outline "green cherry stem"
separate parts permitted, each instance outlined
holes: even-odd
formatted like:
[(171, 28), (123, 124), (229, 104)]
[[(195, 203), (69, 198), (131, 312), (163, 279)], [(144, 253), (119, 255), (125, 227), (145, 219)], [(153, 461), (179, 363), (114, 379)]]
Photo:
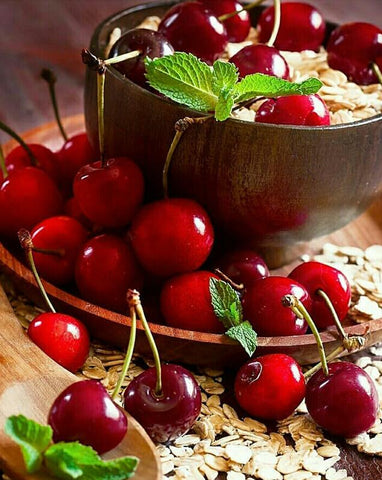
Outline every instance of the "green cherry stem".
[(257, 6), (261, 5), (266, 0), (257, 0), (246, 5), (240, 10), (238, 10), (219, 16), (218, 19), (221, 23), (239, 14), (243, 11), (247, 11), (252, 9)]
[(30, 232), (23, 228), (18, 231), (18, 237), (21, 245), (26, 254), (27, 258), (29, 264), (35, 279), (37, 283), (45, 301), (48, 307), (52, 313), (57, 313), (53, 306), (50, 300), (42, 283), (39, 275), (36, 268), (33, 256), (33, 250), (34, 246), (32, 240)]
[(0, 122), (0, 129), (7, 133), (9, 135), (17, 141), (24, 149), (28, 155), (30, 159), (32, 167), (33, 166), (37, 166), (38, 164), (37, 160), (29, 147), (19, 135), (12, 129), (1, 121)]
[(98, 123), (98, 135), (99, 147), (101, 163), (102, 167), (105, 167), (106, 159), (105, 161), (104, 142), (104, 98), (105, 76), (105, 71), (98, 73), (97, 78), (97, 101)]
[[(339, 355), (345, 351), (345, 347), (341, 345), (338, 347), (332, 352), (326, 356), (326, 359), (327, 363), (328, 363), (336, 359)], [(315, 373), (321, 369), (321, 361), (314, 366), (308, 370), (303, 374), (306, 379), (310, 377)]]
[(8, 172), (6, 167), (4, 154), (1, 144), (0, 147), (0, 170), (3, 176), (4, 181), (8, 176)]
[(134, 58), (142, 54), (142, 51), (138, 50), (134, 50), (134, 51), (129, 52), (104, 60), (103, 62), (105, 66), (111, 65)]
[(50, 69), (44, 68), (41, 72), (40, 76), (48, 83), (49, 91), (56, 121), (59, 128), (61, 134), (65, 142), (69, 139), (64, 128), (60, 117), (56, 95), (55, 86), (57, 79), (54, 73)]
[(281, 18), (281, 4), (280, 0), (274, 0), (274, 23), (271, 35), (267, 43), (268, 46), (273, 46), (274, 43), (276, 39), (277, 35), (279, 31)]
[(372, 68), (377, 78), (379, 83), (382, 85), (382, 73), (378, 65), (374, 62), (372, 64)]

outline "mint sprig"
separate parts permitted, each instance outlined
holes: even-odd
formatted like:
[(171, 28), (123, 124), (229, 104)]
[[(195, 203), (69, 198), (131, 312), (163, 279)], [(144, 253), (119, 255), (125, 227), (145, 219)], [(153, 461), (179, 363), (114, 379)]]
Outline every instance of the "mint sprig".
[(209, 289), (211, 297), (211, 303), (215, 314), (222, 323), (226, 329), (226, 335), (240, 343), (248, 355), (251, 357), (257, 348), (257, 335), (248, 321), (243, 321), (243, 313), (240, 298), (237, 291), (232, 288), (227, 282), (215, 278), (211, 278), (209, 284)]
[(311, 78), (300, 83), (291, 82), (271, 76), (260, 74), (248, 75), (239, 81), (237, 69), (235, 65), (229, 62), (217, 61), (211, 67), (193, 55), (181, 52), (175, 52), (174, 54), (155, 59), (145, 58), (146, 76), (150, 86), (174, 101), (201, 112), (213, 112), (216, 120), (223, 121), (229, 117), (235, 105), (258, 96), (271, 97), (290, 95), (315, 94), (323, 84), (317, 78)]

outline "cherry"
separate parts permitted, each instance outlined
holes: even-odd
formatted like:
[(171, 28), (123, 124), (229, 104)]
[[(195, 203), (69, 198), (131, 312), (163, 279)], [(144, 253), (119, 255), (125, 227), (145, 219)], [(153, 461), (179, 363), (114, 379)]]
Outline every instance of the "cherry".
[(178, 4), (169, 9), (159, 24), (158, 31), (166, 37), (176, 51), (181, 51), (193, 54), (207, 63), (212, 64), (223, 52), (227, 44), (227, 33), (225, 27), (217, 18), (203, 3), (192, 1)]
[[(31, 232), (31, 236), (34, 247), (34, 258), (36, 266), (42, 277), (55, 285), (63, 285), (68, 283), (74, 279), (74, 269), (77, 256), (80, 250), (87, 239), (88, 233), (82, 225), (76, 219), (66, 216), (55, 216), (43, 220), (35, 226)], [(38, 252), (42, 249), (41, 253)]]
[(330, 300), (337, 315), (340, 321), (344, 319), (349, 309), (351, 298), (351, 288), (349, 282), (344, 274), (331, 266), (312, 261), (303, 263), (298, 266), (289, 274), (289, 278), (293, 279), (304, 285), (312, 299), (312, 304), (310, 313), (319, 328), (325, 328), (334, 324), (333, 316), (322, 294), (326, 295)]
[(72, 384), (68, 387), (56, 398), (51, 407), (48, 416), (48, 424), (53, 428), (53, 440), (57, 442), (64, 441), (68, 442), (77, 441), (92, 447), (100, 454), (104, 453), (116, 447), (123, 439), (127, 431), (127, 418), (121, 409), (112, 401), (103, 385), (95, 380), (84, 380)]
[(379, 402), (376, 389), (372, 380), (364, 370), (350, 362), (336, 362), (328, 365), (329, 374), (325, 375), (323, 370), (319, 370), (309, 379), (306, 389), (306, 406), (311, 416), (318, 425), (335, 435), (347, 437), (353, 437), (366, 431), (376, 422)]
[(222, 21), (227, 31), (227, 38), (229, 42), (243, 42), (248, 36), (251, 26), (251, 22), (249, 14), (237, 0), (201, 0), (202, 3), (217, 17), (235, 12), (235, 11), (240, 12), (232, 17)]
[(132, 222), (129, 234), (132, 246), (141, 265), (149, 272), (158, 276), (165, 277), (198, 269), (207, 258), (211, 250), (214, 239), (213, 227), (205, 210), (194, 200), (182, 198), (172, 198), (157, 201), (143, 206)]
[[(283, 2), (281, 5), (281, 21), (279, 30), (275, 41), (274, 46), (280, 50), (294, 51), (311, 50), (317, 51), (322, 44), (324, 39), (326, 28), (324, 20), (320, 12), (315, 8), (307, 3), (299, 2)], [(259, 36), (258, 41), (265, 44), (269, 39), (274, 25), (274, 6), (270, 6), (263, 11), (259, 18), (257, 26)]]
[(194, 422), (199, 414), (201, 406), (201, 397), (200, 390), (192, 374), (188, 370), (178, 365), (166, 364), (161, 366), (162, 384), (162, 390), (159, 396), (155, 393), (157, 377), (156, 370), (153, 366), (133, 379), (127, 387), (124, 393), (124, 407), (145, 429), (152, 440), (159, 442), (168, 442), (187, 432)]
[(142, 276), (131, 248), (120, 237), (110, 234), (101, 234), (91, 239), (84, 244), (77, 257), (75, 268), (75, 280), (82, 297), (87, 300), (107, 308), (121, 312), (126, 312), (126, 291), (130, 288), (141, 286)]
[(229, 59), (238, 68), (240, 77), (244, 77), (249, 74), (260, 73), (281, 78), (288, 80), (290, 77), (289, 67), (285, 59), (275, 47), (259, 44), (254, 45), (249, 45), (243, 48)]
[(235, 397), (241, 407), (253, 417), (269, 420), (281, 420), (291, 415), (304, 398), (305, 392), (305, 380), (301, 369), (298, 363), (290, 356), (283, 354), (270, 354), (251, 359), (240, 368), (236, 376), (234, 386)]
[(244, 316), (252, 325), (259, 336), (275, 336), (298, 335), (304, 334), (307, 330), (308, 326), (305, 319), (301, 318), (289, 309), (283, 306), (282, 299), (285, 295), (292, 295), (301, 301), (308, 311), (311, 307), (312, 301), (307, 291), (304, 286), (289, 278), (278, 276), (270, 276), (259, 280), (247, 289), (244, 294), (242, 300)]
[(77, 173), (73, 185), (74, 195), (83, 213), (93, 222), (99, 225), (110, 227), (118, 227), (128, 225), (143, 199), (144, 184), (143, 175), (138, 166), (130, 159), (122, 157), (108, 159), (103, 163), (99, 161), (83, 166)]
[(325, 103), (318, 94), (312, 95), (294, 95), (267, 99), (259, 108), (256, 114), (255, 121), (259, 123), (283, 124), (290, 125), (323, 126), (330, 125), (330, 116), (329, 111)]
[(66, 200), (66, 201), (64, 205), (64, 213), (68, 216), (73, 218), (80, 222), (87, 230), (91, 230), (92, 226), (92, 224), (90, 220), (85, 216), (80, 208), (80, 207), (76, 198), (75, 197), (71, 197)]
[(223, 324), (219, 321), (214, 312), (211, 302), (211, 297), (209, 289), (209, 283), (211, 278), (220, 278), (215, 275), (206, 271), (197, 271), (179, 275), (169, 279), (163, 286), (160, 297), (160, 301), (161, 311), (165, 319), (167, 325), (178, 328), (203, 332), (220, 333), (224, 332)]
[(331, 34), (327, 45), (328, 59), (328, 63), (331, 68), (339, 70), (346, 74), (350, 81), (353, 81), (361, 85), (366, 85), (374, 83), (378, 83), (378, 79), (373, 70), (372, 63), (376, 63), (382, 70), (382, 30), (372, 24), (361, 22), (354, 22), (342, 25), (336, 28)]
[(145, 76), (145, 68), (144, 59), (147, 57), (152, 59), (162, 57), (174, 53), (174, 49), (168, 41), (165, 36), (158, 32), (151, 30), (141, 28), (137, 28), (129, 31), (119, 38), (115, 43), (110, 51), (109, 58), (115, 57), (129, 52), (137, 50), (141, 52), (138, 56), (115, 64), (115, 68), (131, 80), (144, 88), (147, 84)]
[(252, 250), (246, 249), (239, 249), (226, 253), (217, 263), (219, 270), (223, 272), (228, 278), (237, 284), (243, 284), (245, 288), (251, 286), (259, 279), (267, 277), (270, 275), (269, 270), (265, 262), (260, 255)]

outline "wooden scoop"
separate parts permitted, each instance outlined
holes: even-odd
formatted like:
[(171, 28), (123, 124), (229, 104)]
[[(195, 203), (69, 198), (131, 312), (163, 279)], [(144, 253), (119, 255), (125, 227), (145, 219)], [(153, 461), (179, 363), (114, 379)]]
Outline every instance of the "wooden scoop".
[[(14, 480), (34, 479), (49, 480), (54, 478), (44, 472), (27, 475), (19, 446), (4, 433), (4, 426), (7, 416), (21, 414), (41, 423), (46, 424), (48, 412), (51, 405), (60, 392), (73, 382), (78, 381), (77, 377), (64, 369), (44, 354), (36, 345), (31, 342), (19, 323), (13, 311), (0, 284), (0, 468)], [(127, 413), (128, 421), (128, 432), (121, 444), (108, 454), (108, 458), (116, 458), (121, 456), (130, 455), (138, 457), (140, 461), (134, 479), (139, 480), (160, 480), (161, 476), (160, 460), (157, 455), (155, 447), (142, 427), (131, 417)]]

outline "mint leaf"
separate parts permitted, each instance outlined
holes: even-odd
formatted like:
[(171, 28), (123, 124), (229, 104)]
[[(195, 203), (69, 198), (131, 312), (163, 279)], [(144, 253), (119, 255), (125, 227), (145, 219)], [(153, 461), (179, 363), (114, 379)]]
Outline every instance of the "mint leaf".
[(238, 325), (232, 327), (225, 332), (227, 336), (239, 342), (243, 347), (247, 354), (251, 357), (255, 351), (257, 347), (257, 335), (252, 326), (248, 321), (244, 321)]
[(238, 80), (238, 74), (236, 66), (232, 63), (228, 62), (223, 62), (218, 60), (214, 62), (213, 67), (212, 88), (214, 93), (219, 97), (221, 93), (226, 93), (231, 92)]
[(213, 89), (213, 76), (212, 69), (206, 64), (193, 55), (181, 52), (175, 52), (174, 54), (151, 60), (147, 56), (145, 60), (146, 72), (146, 78), (151, 86), (169, 98), (177, 102), (199, 111), (203, 112), (214, 111), (216, 105), (218, 100), (218, 96)]
[(122, 457), (114, 460), (104, 461), (103, 462), (87, 466), (84, 469), (84, 473), (82, 477), (79, 478), (82, 480), (122, 480), (130, 478), (134, 475), (138, 464), (138, 459), (134, 457)]
[(209, 289), (211, 296), (211, 302), (215, 314), (227, 329), (233, 326), (239, 325), (242, 320), (242, 307), (238, 293), (226, 282), (215, 278), (210, 278), (209, 285)]
[(300, 83), (295, 83), (279, 78), (258, 73), (254, 74), (248, 75), (236, 84), (233, 90), (233, 94), (236, 104), (258, 96), (272, 97), (301, 94), (305, 95), (316, 93), (322, 85), (321, 81), (316, 78), (310, 78)]
[(215, 109), (215, 119), (219, 121), (223, 121), (227, 119), (230, 115), (233, 107), (235, 103), (232, 95), (229, 91), (227, 93), (219, 95), (218, 101), (216, 106)]
[(5, 425), (5, 433), (15, 441), (20, 446), (26, 467), (27, 472), (30, 473), (36, 472), (41, 466), (43, 457), (42, 454), (51, 442), (52, 440), (52, 429), (48, 426), (43, 426), (32, 420), (28, 419), (22, 415), (12, 416), (7, 419)]

